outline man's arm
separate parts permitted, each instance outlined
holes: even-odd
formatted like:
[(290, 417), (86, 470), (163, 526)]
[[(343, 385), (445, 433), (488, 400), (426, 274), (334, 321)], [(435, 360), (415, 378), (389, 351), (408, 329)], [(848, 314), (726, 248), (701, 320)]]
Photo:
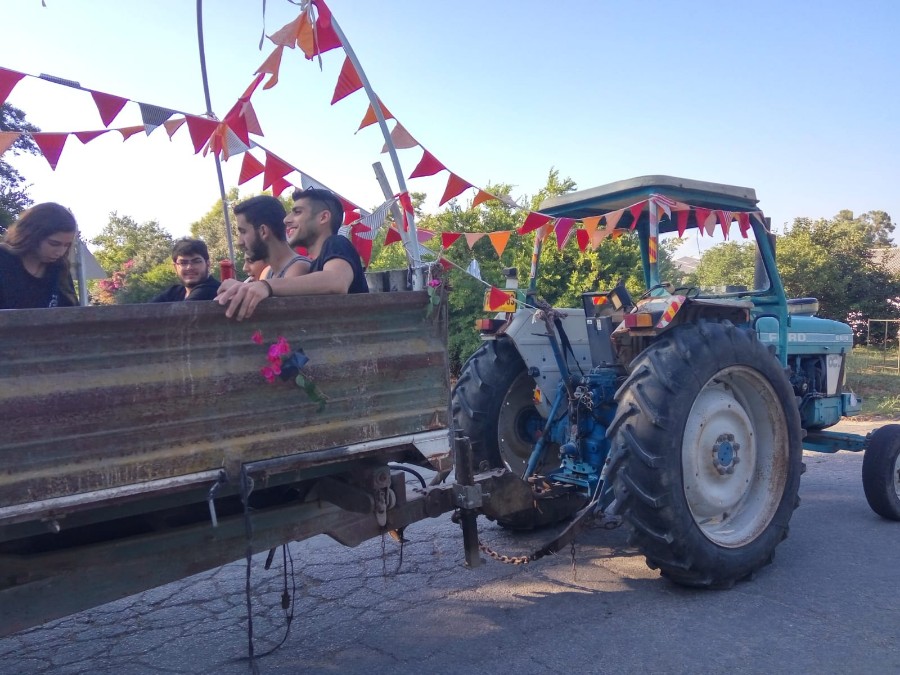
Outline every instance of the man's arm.
[(269, 297), (269, 285), (272, 290), (272, 295), (282, 297), (287, 296), (333, 294), (346, 294), (353, 280), (353, 270), (348, 262), (340, 258), (332, 258), (325, 263), (323, 270), (296, 277), (273, 279), (245, 284), (221, 284), (216, 300), (219, 304), (227, 307), (226, 316), (240, 321), (251, 316), (259, 302)]

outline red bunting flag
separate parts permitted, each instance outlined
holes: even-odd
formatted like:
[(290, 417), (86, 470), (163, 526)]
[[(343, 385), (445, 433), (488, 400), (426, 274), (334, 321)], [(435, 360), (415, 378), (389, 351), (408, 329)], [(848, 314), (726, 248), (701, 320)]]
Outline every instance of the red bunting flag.
[(294, 170), (293, 167), (271, 154), (267, 152), (264, 170), (263, 183), (263, 191), (273, 185), (275, 180), (279, 178), (283, 178)]
[(453, 266), (451, 262), (441, 256), (438, 260), (438, 263), (442, 266), (444, 270), (448, 271), (448, 272), (452, 270)]
[(441, 206), (448, 201), (456, 197), (469, 188), (473, 187), (471, 183), (468, 182), (451, 172), (444, 192), (438, 206)]
[(206, 117), (187, 115), (186, 117), (187, 127), (193, 143), (195, 154), (200, 152), (200, 151), (210, 138), (217, 128), (219, 123)]
[(420, 243), (424, 243), (431, 240), (436, 234), (432, 231), (420, 228), (417, 228), (416, 233), (417, 239)]
[(402, 238), (398, 230), (394, 227), (390, 226), (387, 231), (384, 244), (385, 246), (390, 245), (397, 242), (401, 242)]
[[(373, 107), (370, 102), (367, 111), (360, 125), (357, 130), (358, 131), (377, 122), (378, 121)], [(381, 109), (382, 115), (385, 120), (394, 119), (394, 117), (382, 102), (378, 98), (377, 100)]]
[(462, 233), (454, 232), (445, 232), (441, 233), (442, 247), (443, 249), (447, 249), (455, 243), (462, 235)]
[(591, 237), (591, 233), (584, 229), (577, 229), (576, 232), (576, 239), (579, 250), (583, 253), (586, 252), (587, 248), (590, 243)]
[(277, 84), (279, 71), (284, 47), (279, 45), (267, 58), (254, 74), (270, 74), (270, 78), (262, 88), (269, 89), (273, 87)]
[(364, 268), (369, 266), (371, 260), (373, 245), (373, 240), (358, 235), (355, 231), (351, 231), (352, 242), (363, 263)]
[(558, 219), (554, 228), (557, 242), (558, 250), (562, 250), (562, 249), (568, 241), (571, 235), (575, 222), (576, 221), (572, 218), (563, 217)]
[(64, 132), (62, 133), (32, 133), (31, 136), (54, 171), (56, 167), (69, 134)]
[(105, 127), (109, 127), (128, 101), (128, 99), (113, 95), (93, 90), (89, 90), (98, 110), (102, 121)]
[(730, 227), (732, 220), (732, 212), (724, 210), (717, 210), (717, 218), (721, 226), (723, 236), (727, 241), (729, 234)]
[(737, 214), (740, 231), (743, 238), (747, 238), (747, 233), (751, 228), (749, 214), (745, 212), (740, 212)]
[(712, 212), (708, 209), (700, 207), (695, 207), (694, 211), (697, 227), (701, 236), (705, 233), (705, 223)]
[(333, 49), (343, 46), (332, 24), (332, 15), (324, 0), (312, 0), (311, 4), (316, 7), (318, 14), (315, 24), (315, 37), (316, 41), (315, 50), (313, 54), (307, 58), (324, 53)]
[(0, 68), (0, 105), (2, 105), (7, 99), (18, 82), (24, 78), (25, 74), (16, 71)]
[(349, 58), (346, 56), (338, 78), (331, 103), (333, 105), (338, 101), (355, 92), (363, 87), (358, 74), (355, 68)]
[(507, 293), (491, 285), (488, 298), (488, 307), (490, 311), (493, 311), (507, 303), (510, 299)]
[(497, 198), (489, 193), (483, 190), (479, 189), (478, 192), (473, 200), (472, 209), (483, 203)]
[(343, 222), (348, 223), (354, 222), (359, 216), (358, 212), (360, 207), (353, 203), (338, 195), (337, 196), (343, 207), (345, 216)]
[(636, 204), (628, 209), (632, 217), (632, 222), (630, 228), (633, 230), (636, 226), (644, 207), (647, 202), (643, 202)]
[(434, 175), (439, 172), (447, 168), (429, 152), (423, 148), (424, 153), (422, 158), (409, 177), (411, 179), (421, 177), (425, 177)]
[(264, 172), (264, 165), (255, 157), (251, 153), (246, 152), (243, 157), (238, 181), (238, 185), (241, 185), (246, 182)]
[(21, 132), (13, 131), (8, 131), (4, 132), (0, 132), (0, 156), (15, 143), (21, 135)]
[(273, 196), (278, 198), (290, 187), (292, 187), (292, 184), (284, 178), (280, 177), (274, 180), (272, 186)]
[(682, 210), (680, 211), (676, 211), (676, 218), (678, 234), (679, 238), (683, 237), (685, 231), (687, 226), (687, 223), (690, 212), (689, 210)]
[(517, 230), (518, 234), (523, 235), (533, 231), (552, 221), (552, 217), (536, 212), (529, 212), (522, 226)]

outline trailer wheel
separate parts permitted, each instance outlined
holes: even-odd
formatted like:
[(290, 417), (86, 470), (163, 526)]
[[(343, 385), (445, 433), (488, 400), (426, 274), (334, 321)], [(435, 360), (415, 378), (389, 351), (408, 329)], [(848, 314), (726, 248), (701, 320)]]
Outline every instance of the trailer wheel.
[(787, 536), (789, 521), (796, 504), (802, 465), (802, 431), (794, 393), (780, 364), (752, 333), (728, 323), (702, 323), (679, 326), (663, 336), (632, 361), (629, 377), (617, 393), (618, 412), (607, 433), (612, 443), (610, 472), (620, 513), (629, 529), (629, 539), (646, 557), (649, 566), (676, 583), (692, 587), (727, 588), (771, 562), (777, 545)]
[[(533, 404), (534, 381), (527, 373), (525, 364), (510, 341), (499, 339), (484, 342), (465, 363), (452, 395), (452, 409), (455, 428), (471, 439), (476, 469), (507, 467), (518, 475), (522, 475), (533, 447), (544, 424), (544, 420)], [(547, 455), (554, 455), (551, 448)]]
[(900, 521), (900, 424), (890, 424), (875, 430), (870, 438), (863, 457), (862, 475), (864, 491), (868, 502), (874, 512), (889, 520)]

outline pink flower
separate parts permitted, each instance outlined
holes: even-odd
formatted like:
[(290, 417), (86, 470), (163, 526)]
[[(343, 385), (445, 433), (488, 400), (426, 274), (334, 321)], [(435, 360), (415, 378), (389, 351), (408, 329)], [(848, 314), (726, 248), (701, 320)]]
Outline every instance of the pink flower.
[(279, 336), (278, 341), (272, 346), (277, 348), (277, 353), (281, 356), (286, 356), (290, 354), (291, 349), (289, 344), (283, 336)]
[(260, 330), (256, 330), (252, 335), (251, 339), (256, 345), (261, 345), (263, 341), (263, 336)]
[(441, 280), (439, 279), (432, 279), (428, 282), (428, 286), (435, 288), (441, 285)]
[(269, 383), (273, 383), (276, 377), (276, 373), (273, 368), (269, 367), (264, 367), (260, 369), (260, 372), (265, 379)]
[(270, 362), (279, 361), (280, 363), (281, 357), (281, 346), (277, 343), (275, 343), (270, 346), (268, 350), (267, 358)]

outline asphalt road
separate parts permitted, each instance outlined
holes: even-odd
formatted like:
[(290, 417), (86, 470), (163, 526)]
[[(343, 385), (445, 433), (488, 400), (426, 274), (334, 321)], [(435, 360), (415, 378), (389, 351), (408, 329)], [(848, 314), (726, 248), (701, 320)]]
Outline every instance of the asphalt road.
[[(806, 453), (807, 472), (801, 484), (802, 504), (793, 517), (790, 536), (778, 549), (775, 561), (752, 580), (727, 591), (692, 591), (672, 585), (647, 568), (642, 557), (626, 546), (624, 532), (587, 532), (575, 547), (575, 568), (568, 553), (517, 568), (489, 560), (475, 571), (463, 568), (461, 534), (448, 516), (410, 526), (399, 569), (399, 546), (390, 538), (347, 550), (324, 537), (291, 545), (297, 582), (296, 617), (284, 646), (256, 662), (261, 673), (460, 673), (464, 672), (709, 673), (900, 673), (900, 606), (895, 575), (900, 554), (900, 524), (879, 519), (867, 506), (860, 482), (862, 456), (847, 452), (828, 456)], [(0, 673), (22, 675), (33, 673), (248, 673), (244, 562), (237, 563), (41, 626), (0, 640)], [(281, 552), (269, 572), (262, 569), (264, 555), (254, 558), (251, 577), (256, 651), (263, 652), (284, 635)], [(482, 538), (504, 552), (523, 554), (550, 535), (515, 536), (482, 521)]]

